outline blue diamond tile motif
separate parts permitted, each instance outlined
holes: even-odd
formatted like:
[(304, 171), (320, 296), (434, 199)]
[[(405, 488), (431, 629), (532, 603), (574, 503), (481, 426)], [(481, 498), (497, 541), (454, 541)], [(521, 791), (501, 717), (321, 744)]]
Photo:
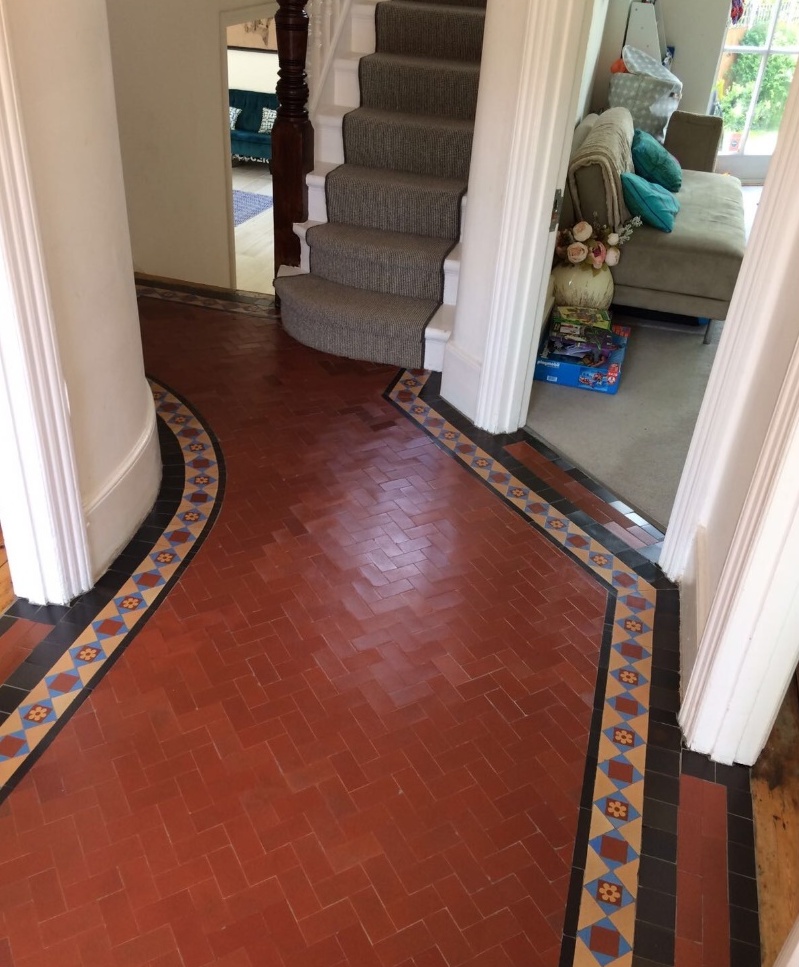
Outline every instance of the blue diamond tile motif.
[(164, 550), (149, 554), (150, 558), (157, 567), (164, 567), (179, 561), (179, 557), (173, 550)]
[(628, 668), (614, 669), (611, 673), (612, 677), (622, 685), (627, 691), (648, 684), (648, 679), (642, 674), (629, 666)]
[(114, 599), (114, 603), (121, 615), (143, 610), (146, 606), (144, 601), (140, 594), (135, 593), (118, 597)]
[(209, 486), (217, 482), (218, 479), (206, 473), (200, 473), (189, 479), (189, 484), (200, 487), (204, 487)]
[(615, 745), (621, 750), (637, 748), (643, 744), (643, 739), (634, 731), (628, 727), (621, 725), (616, 725), (603, 730), (603, 734)]
[(610, 915), (634, 902), (634, 898), (615, 874), (610, 872), (584, 885), (585, 889), (598, 903), (600, 907), (606, 914)]
[(47, 702), (37, 702), (24, 705), (19, 708), (19, 714), (25, 729), (55, 721), (56, 715), (51, 705)]
[(638, 855), (629, 843), (616, 830), (601, 834), (589, 840), (589, 845), (602, 859), (609, 869), (613, 870), (632, 861)]
[(99, 640), (116, 636), (127, 631), (127, 627), (121, 619), (117, 617), (108, 617), (92, 622), (92, 628), (94, 632)]
[(650, 626), (645, 623), (640, 617), (634, 616), (627, 616), (617, 620), (616, 624), (632, 637), (639, 635), (646, 634), (652, 630)]
[(76, 667), (86, 666), (105, 659), (108, 656), (98, 642), (94, 644), (86, 644), (75, 646), (69, 649), (69, 653)]
[(632, 765), (624, 755), (619, 755), (612, 759), (606, 760), (599, 764), (599, 768), (604, 774), (614, 785), (617, 789), (621, 789), (633, 783), (641, 781), (643, 777), (642, 773)]
[(640, 813), (634, 808), (623, 794), (617, 793), (597, 799), (595, 804), (615, 828), (621, 828), (626, 824), (640, 818)]
[(77, 674), (64, 672), (60, 672), (45, 677), (45, 682), (51, 695), (55, 697), (77, 691), (83, 687), (81, 679)]
[(589, 949), (599, 964), (603, 967), (619, 959), (631, 951), (630, 945), (608, 918), (602, 920), (579, 931), (577, 935)]
[(26, 755), (30, 752), (25, 732), (24, 731), (13, 732), (0, 738), (0, 762), (6, 761), (10, 759), (20, 758)]
[[(148, 570), (150, 571), (140, 572), (133, 577), (134, 582), (140, 590), (145, 591), (165, 584), (165, 580), (157, 570)], [(201, 519), (205, 519), (204, 515), (199, 515)]]
[(596, 567), (603, 569), (603, 570), (610, 569), (614, 566), (614, 559), (612, 555), (599, 553), (592, 553), (589, 557), (590, 562)]

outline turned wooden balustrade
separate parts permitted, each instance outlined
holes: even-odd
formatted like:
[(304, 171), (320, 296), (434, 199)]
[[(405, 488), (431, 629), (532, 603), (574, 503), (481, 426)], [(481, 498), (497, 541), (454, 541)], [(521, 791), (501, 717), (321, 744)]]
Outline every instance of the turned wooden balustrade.
[(276, 88), (279, 105), (276, 119), (272, 132), (272, 171), (274, 204), (275, 274), (281, 265), (296, 266), (300, 264), (300, 242), (293, 230), (293, 223), (307, 220), (308, 204), (306, 177), (313, 167), (314, 138), (307, 108), (309, 92), (306, 73), (309, 19), (306, 9), (307, 0), (278, 0), (278, 10), (275, 16), (279, 65), (279, 78)]

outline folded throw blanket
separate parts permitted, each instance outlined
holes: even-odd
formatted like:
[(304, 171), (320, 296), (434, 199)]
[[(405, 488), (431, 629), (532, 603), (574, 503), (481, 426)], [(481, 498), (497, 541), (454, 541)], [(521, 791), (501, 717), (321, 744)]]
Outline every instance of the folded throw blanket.
[(598, 118), (588, 136), (571, 158), (568, 175), (568, 180), (577, 218), (592, 221), (593, 211), (581, 211), (579, 192), (575, 175), (579, 169), (593, 165), (599, 166), (605, 193), (605, 199), (608, 217), (608, 224), (612, 227), (617, 227), (630, 218), (630, 214), (624, 203), (620, 177), (622, 173), (633, 171), (631, 148), (634, 131), (632, 117), (628, 109), (619, 107), (609, 109)]

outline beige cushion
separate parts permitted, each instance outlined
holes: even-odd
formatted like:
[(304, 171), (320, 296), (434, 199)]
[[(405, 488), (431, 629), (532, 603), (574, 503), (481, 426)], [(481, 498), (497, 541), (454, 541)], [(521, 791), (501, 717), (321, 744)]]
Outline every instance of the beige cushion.
[(683, 170), (683, 187), (678, 194), (682, 210), (676, 215), (674, 231), (668, 234), (647, 226), (636, 229), (632, 238), (623, 248), (620, 262), (612, 271), (617, 285), (693, 295), (726, 302), (731, 298), (745, 248), (745, 233), (740, 181), (733, 177), (698, 171)]

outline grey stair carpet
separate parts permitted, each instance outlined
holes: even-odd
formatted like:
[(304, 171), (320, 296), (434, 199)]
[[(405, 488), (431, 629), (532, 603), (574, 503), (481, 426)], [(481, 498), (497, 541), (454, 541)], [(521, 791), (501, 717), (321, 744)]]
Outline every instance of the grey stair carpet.
[(310, 228), (305, 236), (310, 252), (310, 273), (275, 279), (284, 329), (301, 342), (325, 352), (408, 368), (424, 365), (424, 330), (443, 300), (443, 262), (459, 237), (462, 201), (468, 180), (486, 0), (385, 0), (376, 7), (377, 52), (362, 59), (359, 71), (362, 106), (343, 117), (344, 162), (325, 179), (328, 223)]
[(307, 237), (311, 250), (311, 274), (342, 284), (395, 295), (402, 295), (438, 302), (441, 292), (442, 263), (451, 247), (450, 240), (410, 234), (365, 229), (349, 225), (328, 224), (316, 226), (308, 231)]
[(463, 180), (421, 176), (407, 172), (362, 167), (347, 164), (334, 169), (326, 178), (328, 221), (385, 230), (457, 240), (460, 228), (460, 208), (466, 184)]
[(377, 168), (392, 168), (424, 175), (436, 175), (448, 178), (468, 179), (474, 122), (467, 120), (397, 113), (366, 108), (360, 108), (349, 113), (343, 119), (344, 129), (345, 161), (359, 166)]
[(419, 368), (423, 350), (424, 330), (439, 304), (437, 300), (422, 300), (346, 286), (311, 275), (280, 278), (281, 313), (285, 324), (287, 316), (293, 321), (289, 333), (302, 343), (332, 354), (407, 368)]
[(479, 76), (479, 64), (461, 61), (432, 61), (427, 58), (381, 53), (375, 53), (361, 58), (360, 66), (361, 107), (379, 110), (471, 120), (475, 114)]

